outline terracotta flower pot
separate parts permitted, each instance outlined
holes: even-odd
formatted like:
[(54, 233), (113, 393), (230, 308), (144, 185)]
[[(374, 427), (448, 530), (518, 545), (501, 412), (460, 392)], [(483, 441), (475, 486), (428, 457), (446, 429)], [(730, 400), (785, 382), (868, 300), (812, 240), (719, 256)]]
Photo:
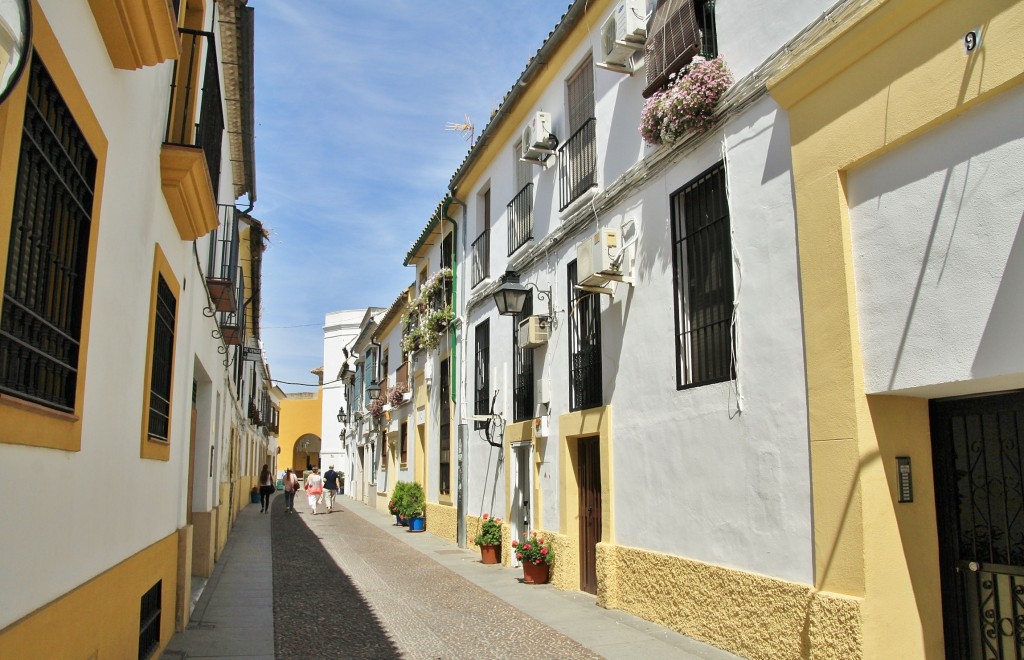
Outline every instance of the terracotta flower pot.
[(484, 564), (496, 564), (500, 563), (501, 553), (501, 544), (497, 545), (481, 545), (480, 547), (482, 562)]
[(522, 565), (524, 574), (524, 583), (529, 584), (547, 584), (549, 577), (549, 571), (550, 567), (548, 563), (533, 564), (525, 561)]

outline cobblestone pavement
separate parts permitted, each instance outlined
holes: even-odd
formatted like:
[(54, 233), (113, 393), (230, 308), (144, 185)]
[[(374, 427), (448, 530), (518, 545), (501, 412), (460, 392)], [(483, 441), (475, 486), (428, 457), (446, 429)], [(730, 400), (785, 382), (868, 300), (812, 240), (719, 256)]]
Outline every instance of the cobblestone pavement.
[(275, 654), (276, 658), (398, 658), (419, 659), (536, 657), (541, 658), (598, 658), (602, 657), (465, 579), (343, 507), (328, 515), (311, 516), (300, 493), (296, 499), (299, 513), (284, 513), (283, 498), (276, 498), (271, 513), (274, 596)]

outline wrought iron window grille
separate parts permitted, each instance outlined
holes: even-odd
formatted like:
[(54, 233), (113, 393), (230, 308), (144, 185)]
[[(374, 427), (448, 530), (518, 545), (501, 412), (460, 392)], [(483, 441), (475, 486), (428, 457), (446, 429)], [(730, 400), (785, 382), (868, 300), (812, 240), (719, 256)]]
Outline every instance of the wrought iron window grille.
[(591, 117), (580, 126), (565, 143), (560, 146), (558, 151), (560, 179), (560, 206), (559, 211), (563, 211), (588, 190), (596, 185), (597, 146), (596, 141), (596, 118)]

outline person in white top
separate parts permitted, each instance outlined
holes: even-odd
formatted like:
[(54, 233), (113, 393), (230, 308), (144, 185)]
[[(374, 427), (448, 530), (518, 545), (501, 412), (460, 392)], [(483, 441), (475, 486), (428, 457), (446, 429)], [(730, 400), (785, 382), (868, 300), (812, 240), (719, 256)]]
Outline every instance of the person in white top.
[(308, 499), (309, 505), (313, 515), (317, 514), (317, 506), (322, 499), (323, 487), (323, 479), (319, 472), (319, 467), (313, 467), (311, 472), (307, 477), (305, 483), (305, 489)]

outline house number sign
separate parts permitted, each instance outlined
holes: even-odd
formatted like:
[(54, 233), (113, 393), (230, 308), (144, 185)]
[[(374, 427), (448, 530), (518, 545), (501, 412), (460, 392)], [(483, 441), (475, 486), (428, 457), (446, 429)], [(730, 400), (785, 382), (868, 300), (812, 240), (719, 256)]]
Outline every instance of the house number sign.
[(897, 465), (898, 489), (898, 503), (905, 503), (913, 502), (913, 495), (911, 465), (911, 461), (910, 457), (896, 457)]

